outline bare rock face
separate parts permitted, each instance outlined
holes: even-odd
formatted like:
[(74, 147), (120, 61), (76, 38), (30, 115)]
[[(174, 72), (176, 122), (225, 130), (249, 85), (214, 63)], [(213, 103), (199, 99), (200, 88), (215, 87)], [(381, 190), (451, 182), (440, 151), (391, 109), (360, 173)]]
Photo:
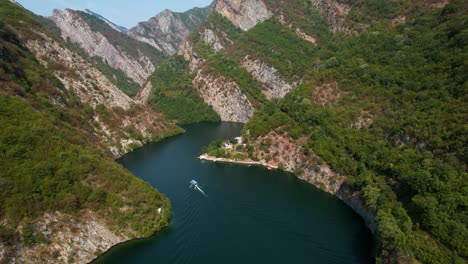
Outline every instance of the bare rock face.
[[(140, 104), (129, 97), (119, 89), (104, 75), (97, 69), (83, 58), (77, 54), (69, 50), (60, 43), (41, 33), (37, 32), (37, 34), (43, 37), (32, 40), (25, 41), (26, 46), (35, 54), (39, 61), (51, 70), (57, 78), (61, 80), (67, 90), (72, 90), (80, 99), (84, 103), (89, 105), (98, 113), (97, 109), (107, 112), (107, 119), (98, 114), (94, 116), (92, 124), (95, 130), (95, 135), (102, 140), (100, 143), (116, 157), (123, 155), (134, 147), (143, 145), (145, 141), (157, 136), (165, 131), (172, 124), (166, 121), (162, 115), (154, 112), (147, 106)], [(141, 139), (137, 139), (132, 136), (132, 131), (136, 131), (141, 135)]]
[(254, 108), (246, 96), (242, 92), (237, 83), (234, 82), (225, 77), (217, 77), (206, 73), (201, 69), (204, 62), (204, 59), (198, 56), (194, 50), (193, 45), (190, 41), (186, 40), (179, 50), (178, 54), (184, 57), (185, 60), (189, 62), (190, 69), (192, 73), (196, 73), (196, 76), (192, 82), (194, 88), (207, 104), (211, 105), (216, 112), (220, 115), (222, 121), (240, 122), (243, 123), (247, 122), (253, 114)]
[(151, 91), (153, 87), (151, 81), (146, 81), (148, 82), (144, 85), (143, 86), (138, 93), (135, 98), (135, 102), (136, 101), (141, 104), (146, 104), (151, 93)]
[(334, 32), (346, 31), (345, 24), (344, 26), (345, 19), (351, 8), (350, 6), (344, 3), (340, 3), (340, 0), (312, 0), (313, 5), (318, 9), (325, 18), (330, 25), (330, 29)]
[(201, 70), (199, 70), (197, 75), (193, 81), (193, 85), (205, 102), (213, 107), (213, 108), (220, 116), (222, 121), (238, 122), (245, 123), (253, 115), (254, 109), (253, 107), (247, 98), (242, 92), (237, 84), (223, 76), (224, 77), (216, 77), (205, 73)]
[(223, 50), (224, 48), (219, 38), (213, 30), (208, 28), (205, 28), (201, 34), (203, 38), (203, 41), (209, 45), (211, 47), (217, 52), (219, 52)]
[(194, 50), (193, 45), (190, 41), (186, 40), (182, 44), (177, 54), (183, 56), (185, 60), (189, 62), (190, 71), (193, 73), (204, 61)]
[[(171, 55), (176, 53), (179, 47), (187, 36), (188, 36), (192, 29), (202, 23), (208, 12), (208, 9), (195, 8), (195, 9), (190, 10), (183, 14), (173, 12), (167, 9), (145, 22), (141, 22), (135, 27), (127, 31), (128, 35), (140, 41), (147, 43), (152, 46), (165, 53)], [(181, 17), (186, 15), (187, 19)]]
[(57, 212), (55, 213), (49, 213), (40, 218), (34, 223), (35, 229), (40, 231), (47, 240), (48, 244), (37, 244), (32, 247), (23, 247), (18, 244), (12, 249), (14, 253), (11, 263), (77, 263), (83, 264), (88, 263), (104, 252), (108, 250), (114, 245), (129, 240), (127, 236), (114, 234), (108, 227), (90, 212), (85, 212), (80, 218), (76, 218)]
[[(297, 177), (314, 185), (331, 194), (336, 194), (347, 177), (336, 172), (327, 164), (321, 161), (319, 157), (314, 153), (305, 154), (302, 147), (307, 141), (307, 139), (294, 140), (287, 134), (282, 134), (272, 131), (270, 133), (262, 137), (257, 138), (253, 144), (255, 148), (254, 154), (260, 161), (264, 161), (274, 166), (277, 166), (287, 171), (294, 173)], [(260, 147), (262, 144), (268, 146), (268, 151), (266, 151)], [(270, 156), (268, 161), (266, 160), (266, 156)], [(276, 153), (275, 155), (271, 155), (271, 153)]]
[(282, 98), (288, 93), (297, 87), (297, 83), (289, 83), (279, 74), (275, 68), (262, 61), (258, 59), (252, 61), (248, 56), (242, 61), (242, 65), (254, 78), (265, 86), (266, 86), (262, 91), (268, 99), (273, 99)]
[(218, 0), (214, 2), (214, 10), (231, 21), (235, 25), (243, 30), (248, 30), (253, 27), (257, 24), (271, 17), (272, 17), (273, 13), (268, 9), (265, 3), (261, 0)]
[(80, 45), (88, 54), (90, 56), (97, 56), (101, 58), (105, 61), (112, 67), (123, 72), (125, 75), (141, 85), (144, 83), (147, 78), (155, 69), (155, 65), (152, 64), (151, 60), (140, 52), (140, 56), (137, 58), (132, 57), (132, 56), (119, 47), (112, 45), (106, 37), (99, 32), (94, 32), (88, 24), (73, 10), (66, 9), (65, 11), (54, 10), (51, 20), (61, 29), (62, 37)]
[(68, 90), (73, 89), (83, 102), (88, 103), (94, 107), (99, 104), (102, 104), (108, 108), (119, 107), (125, 109), (129, 109), (133, 101), (106, 78), (102, 73), (80, 56), (67, 49), (52, 39), (44, 35), (45, 38), (26, 42), (26, 46), (38, 56), (47, 67), (52, 61), (65, 67), (57, 67), (54, 72), (58, 78), (62, 81)]

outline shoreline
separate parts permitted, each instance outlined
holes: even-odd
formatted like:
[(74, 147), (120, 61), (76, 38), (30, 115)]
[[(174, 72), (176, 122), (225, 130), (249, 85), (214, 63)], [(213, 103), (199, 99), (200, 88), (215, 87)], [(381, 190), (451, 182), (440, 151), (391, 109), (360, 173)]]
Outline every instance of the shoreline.
[[(376, 240), (377, 242), (378, 240), (376, 236), (378, 232), (378, 225), (375, 219), (376, 217), (375, 212), (366, 206), (364, 201), (359, 197), (355, 195), (350, 191), (349, 187), (345, 184), (341, 185), (339, 189), (335, 192), (329, 192), (322, 189), (314, 183), (299, 177), (291, 171), (286, 171), (292, 173), (296, 177), (336, 197), (341, 200), (350, 208), (357, 214), (359, 215), (364, 222), (366, 226), (371, 232)], [(224, 158), (219, 158), (210, 156), (205, 153), (197, 157), (201, 160), (204, 160), (214, 162), (230, 163), (234, 164), (262, 166), (270, 170), (273, 169), (279, 169), (278, 166), (270, 164), (264, 162), (254, 161), (237, 160)]]
[(237, 160), (225, 158), (220, 158), (212, 156), (210, 156), (206, 154), (203, 154), (198, 157), (198, 159), (207, 161), (216, 162), (229, 163), (245, 165), (253, 165), (265, 167), (270, 170), (273, 169), (278, 169), (278, 166), (258, 161), (254, 161), (250, 160), (250, 161), (241, 160)]

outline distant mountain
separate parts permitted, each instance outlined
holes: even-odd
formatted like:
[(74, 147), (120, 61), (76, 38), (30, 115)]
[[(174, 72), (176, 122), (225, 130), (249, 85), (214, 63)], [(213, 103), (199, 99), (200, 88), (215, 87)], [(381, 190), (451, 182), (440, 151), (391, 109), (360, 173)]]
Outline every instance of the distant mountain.
[(138, 84), (135, 88), (122, 89), (132, 96), (138, 92), (139, 86), (143, 85), (147, 78), (161, 62), (164, 58), (164, 54), (148, 44), (135, 40), (127, 35), (116, 30), (103, 20), (93, 15), (84, 12), (67, 9), (63, 11), (59, 10), (54, 10), (53, 14), (50, 18), (60, 30), (61, 35), (64, 39), (76, 44), (82, 49), (91, 57), (99, 57), (106, 64), (112, 68), (121, 72), (125, 75), (128, 81), (123, 79), (120, 81), (113, 77), (115, 72), (106, 70), (104, 71), (110, 73), (110, 80), (114, 79), (121, 84), (127, 84), (132, 81)]
[(125, 33), (129, 30), (128, 29), (122, 26), (117, 25), (101, 15), (92, 11), (88, 9), (85, 9), (85, 12), (90, 15), (94, 16), (100, 19), (105, 22), (110, 26), (116, 30), (120, 32)]
[(154, 17), (145, 22), (141, 22), (135, 27), (128, 30), (128, 35), (140, 41), (147, 43), (165, 53), (171, 55), (175, 53), (183, 41), (189, 34), (193, 30), (203, 22), (209, 13), (210, 7), (204, 8), (194, 8), (182, 13), (177, 13), (170, 10), (165, 10), (158, 14)]

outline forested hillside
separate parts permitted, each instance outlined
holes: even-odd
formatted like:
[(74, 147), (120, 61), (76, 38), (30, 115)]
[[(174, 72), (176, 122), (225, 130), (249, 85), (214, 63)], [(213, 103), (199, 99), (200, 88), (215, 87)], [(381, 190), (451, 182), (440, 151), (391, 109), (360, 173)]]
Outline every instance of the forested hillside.
[(115, 163), (113, 159), (141, 145), (183, 131), (174, 124), (221, 120), (246, 123), (242, 132), (242, 142), (233, 141), (231, 150), (217, 142), (205, 150), (210, 155), (239, 160), (257, 161), (287, 171), (340, 198), (362, 216), (377, 239), (377, 263), (466, 263), (468, 259), (468, 84), (468, 2), (463, 0), (404, 0), (400, 1), (362, 0), (217, 0), (207, 9), (194, 9), (185, 13), (174, 13), (168, 10), (130, 30), (132, 38), (116, 31), (96, 17), (74, 10), (55, 11), (53, 21), (35, 15), (8, 0), (0, 0), (0, 189), (0, 258), (10, 262), (51, 261), (58, 258), (61, 262), (90, 261), (112, 246), (131, 238), (148, 236), (168, 224), (170, 209), (168, 199)]
[[(92, 121), (99, 111), (109, 111), (103, 105), (94, 108), (79, 98), (72, 89), (67, 90), (51, 68), (52, 62), (47, 63), (48, 69), (24, 44), (45, 35), (61, 40), (43, 26), (35, 15), (6, 0), (1, 0), (0, 5), (0, 165), (0, 244), (0, 259), (6, 263), (17, 262), (23, 263), (59, 261), (77, 262), (90, 261), (115, 244), (136, 237), (147, 237), (167, 225), (170, 214), (170, 204), (166, 197), (116, 163), (96, 129), (97, 123)], [(114, 109), (114, 121), (118, 122), (123, 109)], [(68, 68), (66, 73), (73, 78), (78, 75)], [(171, 131), (160, 130), (162, 137)], [(158, 208), (162, 208), (162, 214), (157, 213)], [(87, 241), (84, 247), (81, 241)]]
[[(366, 205), (375, 212), (378, 229), (379, 258), (387, 259), (389, 252), (398, 252), (400, 262), (413, 258), (426, 263), (464, 263), (468, 255), (468, 222), (466, 216), (468, 143), (467, 69), (468, 20), (466, 1), (451, 1), (446, 5), (434, 2), (404, 1), (393, 3), (382, 1), (335, 1), (350, 7), (346, 16), (333, 18), (309, 3), (298, 9), (279, 7), (277, 1), (269, 1), (270, 9), (280, 8), (279, 14), (263, 22), (246, 32), (234, 31), (222, 23), (215, 24), (232, 41), (221, 53), (214, 52), (216, 46), (193, 38), (199, 56), (205, 58), (204, 66), (220, 74), (226, 74), (235, 80), (237, 72), (244, 71), (241, 64), (245, 57), (259, 58), (275, 68), (289, 82), (300, 80), (300, 85), (281, 100), (266, 101), (254, 96), (260, 109), (246, 124), (242, 134), (248, 143), (243, 151), (241, 146), (233, 153), (211, 148), (211, 154), (240, 159), (248, 157), (266, 162), (277, 159), (285, 153), (270, 151), (275, 148), (268, 139), (271, 131), (290, 137), (311, 161), (317, 154), (318, 160), (307, 164), (319, 171), (323, 163), (327, 164), (337, 173), (347, 178), (344, 184), (363, 199)], [(247, 84), (240, 87), (250, 95), (261, 95), (262, 86), (257, 83), (250, 92)], [(314, 38), (314, 42), (301, 39), (296, 28)], [(299, 176), (308, 168), (298, 167), (293, 172)], [(315, 21), (307, 27), (304, 21)]]
[(161, 111), (169, 118), (183, 124), (205, 121), (219, 121), (219, 116), (212, 108), (205, 104), (198, 94), (193, 90), (192, 81), (193, 77), (190, 73), (188, 64), (182, 57), (174, 55), (167, 60), (151, 75), (149, 79), (153, 87), (151, 94), (148, 99), (148, 104), (154, 107), (157, 111)]
[[(320, 71), (311, 73), (310, 80), (277, 104), (278, 108), (265, 109), (256, 115), (245, 127), (251, 136), (264, 135), (271, 129), (288, 132), (293, 138), (308, 134), (309, 140), (304, 151), (313, 150), (337, 171), (350, 176), (348, 180), (355, 190), (360, 190), (368, 205), (376, 210), (382, 246), (386, 248), (414, 252), (417, 258), (428, 263), (450, 263), (456, 255), (468, 257), (467, 239), (468, 235), (466, 213), (467, 147), (467, 97), (466, 77), (467, 68), (463, 61), (467, 54), (467, 16), (462, 17), (450, 12), (461, 8), (453, 3), (441, 12), (430, 12), (421, 14), (405, 25), (393, 28), (376, 25), (334, 47), (324, 45), (314, 57), (324, 62)], [(322, 106), (318, 104), (316, 87), (335, 81), (339, 82), (338, 93), (343, 94), (335, 104)], [(372, 125), (357, 129), (353, 124), (364, 115), (372, 119)], [(437, 241), (445, 245), (449, 250), (437, 245)], [(426, 231), (435, 239), (427, 239)]]

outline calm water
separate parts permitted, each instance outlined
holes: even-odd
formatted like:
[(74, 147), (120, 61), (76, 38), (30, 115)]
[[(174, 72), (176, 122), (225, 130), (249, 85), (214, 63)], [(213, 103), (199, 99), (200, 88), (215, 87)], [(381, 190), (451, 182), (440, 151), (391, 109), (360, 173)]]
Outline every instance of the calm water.
[[(124, 157), (120, 161), (125, 167), (167, 195), (172, 202), (173, 216), (170, 227), (150, 239), (130, 242), (116, 247), (99, 259), (96, 263), (251, 263), (372, 263), (372, 237), (359, 217), (338, 199), (321, 191), (289, 174), (278, 171), (270, 171), (260, 167), (204, 162), (196, 159), (201, 147), (216, 139), (224, 139), (239, 135), (240, 124), (222, 123), (220, 124), (199, 124), (188, 126), (185, 134), (157, 143), (148, 145)], [(208, 197), (188, 187), (190, 179), (196, 179), (203, 187)]]

